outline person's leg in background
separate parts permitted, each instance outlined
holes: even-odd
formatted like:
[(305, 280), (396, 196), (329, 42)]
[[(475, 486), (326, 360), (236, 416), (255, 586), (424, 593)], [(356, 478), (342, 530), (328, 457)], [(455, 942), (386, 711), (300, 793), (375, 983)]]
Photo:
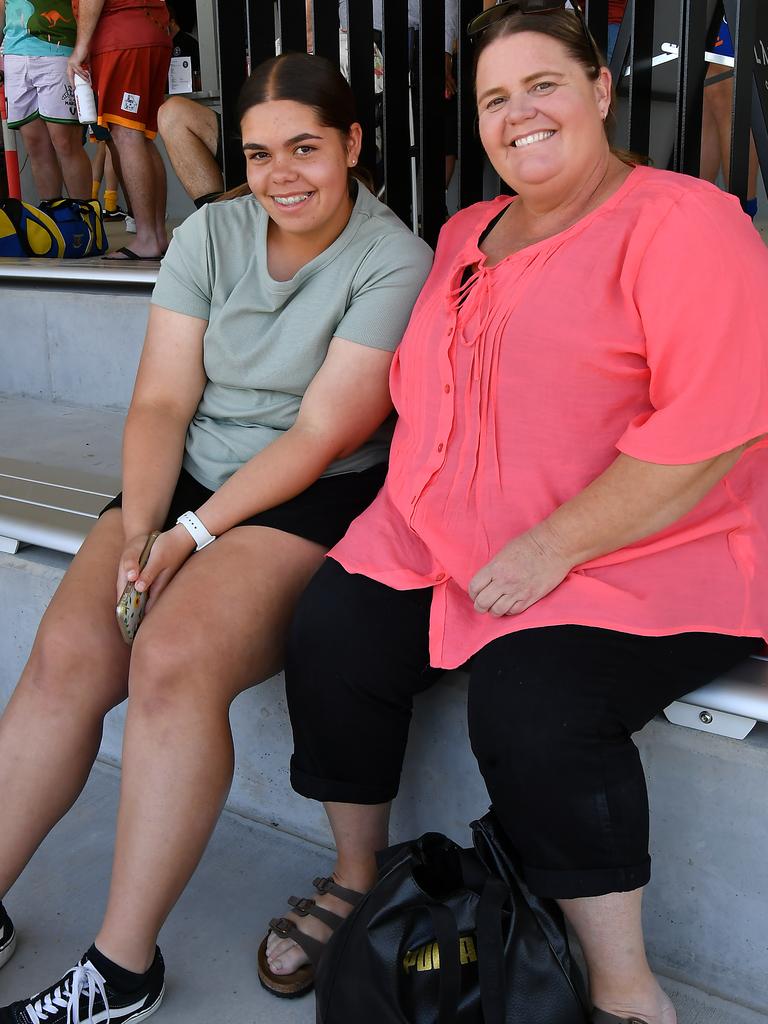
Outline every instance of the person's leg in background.
[[(702, 165), (701, 176), (713, 182), (717, 182), (718, 174), (722, 173), (725, 188), (729, 188), (733, 105), (733, 77), (704, 87), (704, 117), (702, 127)], [(744, 211), (754, 218), (757, 212), (757, 180), (759, 164), (754, 141), (750, 138), (749, 172), (748, 187), (749, 197)], [(722, 65), (708, 64), (707, 80), (724, 73)]]
[(83, 145), (83, 130), (79, 124), (65, 124), (48, 122), (46, 126), (61, 167), (63, 180), (70, 198), (86, 200), (90, 198), (92, 187), (92, 171), (90, 162)]
[(61, 168), (46, 125), (40, 118), (39, 99), (31, 58), (10, 54), (4, 57), (4, 85), (6, 94), (8, 126), (20, 133), (25, 150), (30, 162), (33, 180), (40, 201), (52, 200), (62, 197), (63, 183)]
[(167, 99), (158, 112), (159, 133), (164, 143), (174, 170), (188, 196), (198, 205), (224, 192), (224, 183), (222, 172), (216, 158), (220, 144), (220, 129), (218, 117), (213, 110), (191, 100), (178, 96)]
[(152, 166), (154, 193), (154, 206), (155, 232), (162, 254), (166, 251), (169, 243), (166, 226), (167, 186), (167, 178), (165, 166), (155, 144), (151, 139), (148, 150)]
[(115, 124), (111, 128), (113, 138), (119, 154), (124, 183), (127, 190), (136, 224), (136, 240), (130, 247), (139, 256), (149, 258), (153, 257), (160, 258), (167, 245), (167, 238), (158, 237), (157, 224), (157, 182), (155, 161), (153, 156), (154, 144), (139, 130)]
[(93, 141), (95, 145), (95, 151), (91, 159), (92, 181), (92, 187), (91, 198), (94, 200), (99, 199), (102, 182), (105, 174), (106, 148), (106, 143), (95, 139), (91, 136), (89, 141)]
[(67, 60), (63, 57), (31, 57), (28, 64), (30, 79), (37, 92), (40, 118), (45, 124), (58, 160), (68, 196), (73, 199), (87, 200), (91, 197), (92, 183), (91, 165), (83, 143), (83, 128), (78, 121), (74, 93), (67, 76)]
[(63, 178), (61, 168), (47, 126), (38, 117), (19, 128), (25, 149), (30, 161), (33, 180), (41, 202), (53, 200), (61, 197), (63, 192)]
[(631, 737), (667, 704), (733, 666), (758, 648), (758, 640), (699, 633), (665, 637), (639, 637), (590, 627), (564, 626), (519, 631), (489, 644), (472, 660), (468, 710), (471, 743), (498, 819), (520, 856), (526, 881), (536, 895), (557, 899), (579, 939), (587, 963), (591, 997), (596, 1007), (623, 1020), (631, 1017), (650, 1024), (676, 1024), (675, 1010), (651, 972), (646, 958), (641, 919), (642, 893), (650, 875), (648, 798), (641, 761)]
[[(702, 128), (701, 177), (716, 184), (720, 173), (727, 189), (729, 187), (734, 89), (733, 75), (728, 76), (728, 66), (708, 62), (705, 86)], [(754, 219), (757, 213), (757, 179), (759, 164), (754, 140), (750, 138), (748, 190), (747, 200), (742, 204), (746, 212)], [(721, 56), (733, 58), (735, 53), (728, 23), (723, 19), (716, 37), (711, 43), (711, 50)]]
[(164, 168), (153, 141), (157, 131), (157, 112), (162, 102), (170, 57), (170, 48), (163, 46), (151, 46), (97, 54), (92, 57), (91, 63), (95, 89), (98, 96), (100, 125), (109, 127), (118, 158), (115, 168), (120, 175), (136, 226), (136, 239), (129, 250), (108, 255), (108, 259), (159, 259), (168, 247), (165, 225), (166, 178)]

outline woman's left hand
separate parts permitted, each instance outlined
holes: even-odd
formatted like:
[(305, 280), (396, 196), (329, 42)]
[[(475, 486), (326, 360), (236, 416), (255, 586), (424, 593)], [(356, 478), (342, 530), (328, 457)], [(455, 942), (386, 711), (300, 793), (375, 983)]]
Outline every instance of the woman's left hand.
[(542, 529), (534, 528), (509, 542), (486, 566), (479, 570), (470, 582), (468, 590), (476, 611), (497, 617), (520, 614), (556, 588), (574, 566), (546, 540)]
[(195, 543), (188, 531), (178, 524), (173, 528), (160, 534), (153, 544), (148, 562), (136, 581), (136, 591), (150, 591), (147, 605), (148, 612), (165, 588), (195, 549)]

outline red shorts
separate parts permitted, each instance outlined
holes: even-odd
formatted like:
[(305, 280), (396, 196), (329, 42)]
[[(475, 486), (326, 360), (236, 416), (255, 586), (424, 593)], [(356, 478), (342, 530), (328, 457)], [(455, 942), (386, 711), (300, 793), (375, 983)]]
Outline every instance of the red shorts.
[(97, 96), (99, 125), (105, 127), (115, 124), (141, 131), (152, 140), (157, 134), (157, 113), (165, 98), (171, 54), (171, 45), (137, 47), (124, 50), (114, 50), (92, 55), (90, 63), (94, 90)]

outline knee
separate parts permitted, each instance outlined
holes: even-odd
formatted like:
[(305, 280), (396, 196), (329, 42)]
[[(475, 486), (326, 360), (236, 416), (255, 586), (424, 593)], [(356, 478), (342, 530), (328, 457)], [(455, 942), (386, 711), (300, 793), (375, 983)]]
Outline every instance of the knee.
[(48, 713), (57, 714), (79, 706), (85, 711), (103, 715), (123, 701), (126, 695), (125, 680), (109, 655), (111, 645), (105, 645), (99, 631), (90, 627), (63, 621), (48, 623), (44, 620), (39, 630), (20, 685), (34, 694)]
[(82, 140), (80, 130), (74, 130), (66, 129), (52, 134), (52, 141), (55, 150), (59, 158), (67, 160), (83, 152)]
[(168, 136), (173, 134), (177, 128), (185, 123), (186, 119), (186, 107), (187, 101), (180, 97), (171, 97), (164, 102), (159, 108), (157, 117), (159, 133), (164, 140)]
[(553, 764), (565, 765), (601, 739), (605, 724), (598, 708), (593, 707), (583, 694), (577, 694), (575, 686), (562, 686), (554, 679), (550, 680), (537, 676), (530, 679), (518, 679), (513, 670), (505, 674), (506, 691), (498, 700), (490, 699), (488, 694), (470, 691), (469, 708), (469, 730), (472, 749), (484, 774), (512, 772), (545, 776), (551, 772)]
[(128, 687), (128, 694), (132, 712), (155, 718), (176, 715), (186, 706), (198, 706), (210, 695), (215, 697), (215, 689), (207, 685), (203, 673), (203, 656), (187, 633), (168, 624), (166, 619), (162, 628), (152, 628), (151, 615), (142, 626), (132, 647)]

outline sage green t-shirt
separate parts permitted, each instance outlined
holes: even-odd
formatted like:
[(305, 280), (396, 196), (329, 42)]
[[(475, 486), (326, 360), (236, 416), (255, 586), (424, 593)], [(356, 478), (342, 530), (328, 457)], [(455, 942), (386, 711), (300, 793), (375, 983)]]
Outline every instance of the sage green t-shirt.
[[(204, 338), (204, 366), (208, 380), (187, 434), (184, 467), (205, 487), (215, 490), (241, 466), (294, 424), (305, 391), (325, 359), (331, 341), (335, 336), (370, 347), (394, 351), (403, 336), (413, 306), (431, 267), (432, 251), (364, 187), (360, 186), (349, 222), (335, 242), (288, 281), (274, 281), (268, 273), (266, 254), (268, 215), (253, 196), (208, 205), (190, 216), (177, 230), (162, 264), (152, 300), (158, 306), (209, 321)], [(359, 471), (387, 460), (392, 424), (386, 424), (353, 454), (330, 465), (324, 476)]]

